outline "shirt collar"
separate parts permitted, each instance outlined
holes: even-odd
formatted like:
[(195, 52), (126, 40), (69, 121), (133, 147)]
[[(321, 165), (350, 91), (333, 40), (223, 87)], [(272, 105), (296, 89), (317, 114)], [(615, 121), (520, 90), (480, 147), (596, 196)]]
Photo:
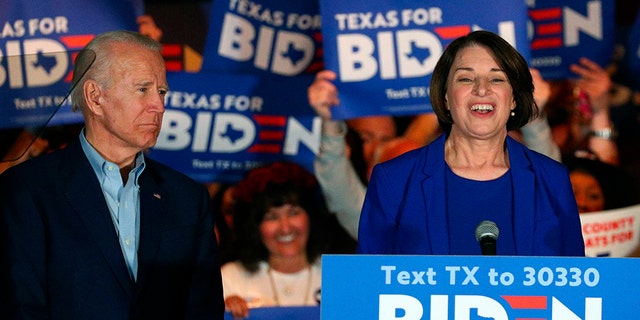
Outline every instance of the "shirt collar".
[[(79, 137), (81, 146), (93, 169), (100, 182), (102, 181), (106, 174), (106, 170), (111, 166), (118, 167), (115, 163), (105, 160), (97, 151), (87, 140), (85, 136), (85, 129), (83, 128), (80, 133)], [(146, 166), (143, 154), (141, 151), (136, 156), (135, 162), (135, 166), (131, 173), (133, 173), (134, 177), (135, 185), (138, 186), (138, 179), (141, 174)]]

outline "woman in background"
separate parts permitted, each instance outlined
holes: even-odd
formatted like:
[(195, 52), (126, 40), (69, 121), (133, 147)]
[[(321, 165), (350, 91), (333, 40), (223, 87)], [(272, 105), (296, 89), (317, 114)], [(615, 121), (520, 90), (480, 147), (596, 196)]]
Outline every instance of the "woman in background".
[[(235, 317), (248, 317), (250, 308), (258, 307), (289, 306), (318, 306), (320, 301), (321, 270), (320, 254), (330, 249), (328, 236), (334, 236), (341, 234), (347, 237), (345, 230), (327, 230), (338, 223), (328, 224), (330, 217), (316, 179), (313, 175), (297, 164), (285, 162), (277, 162), (273, 164), (251, 170), (246, 177), (234, 187), (234, 227), (236, 239), (236, 253), (239, 260), (222, 265), (222, 274), (226, 308)], [(342, 251), (334, 248), (334, 252)]]

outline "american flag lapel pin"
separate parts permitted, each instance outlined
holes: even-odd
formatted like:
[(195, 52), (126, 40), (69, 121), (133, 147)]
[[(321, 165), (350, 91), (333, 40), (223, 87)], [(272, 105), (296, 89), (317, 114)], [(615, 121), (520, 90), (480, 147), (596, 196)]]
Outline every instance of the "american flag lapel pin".
[(154, 193), (153, 196), (158, 199), (161, 199), (161, 195), (158, 193)]

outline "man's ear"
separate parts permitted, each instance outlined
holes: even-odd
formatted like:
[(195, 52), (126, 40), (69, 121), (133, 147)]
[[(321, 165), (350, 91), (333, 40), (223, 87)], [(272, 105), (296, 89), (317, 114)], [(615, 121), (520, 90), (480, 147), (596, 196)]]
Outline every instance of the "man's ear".
[(101, 100), (102, 91), (99, 85), (93, 80), (88, 80), (84, 82), (83, 87), (84, 99), (86, 103), (87, 108), (93, 113), (99, 115), (103, 113), (102, 106), (102, 98)]

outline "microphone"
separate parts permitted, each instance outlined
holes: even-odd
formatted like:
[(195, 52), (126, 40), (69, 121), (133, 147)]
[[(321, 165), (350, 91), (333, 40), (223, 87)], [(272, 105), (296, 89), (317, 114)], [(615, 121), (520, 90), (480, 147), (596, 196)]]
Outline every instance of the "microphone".
[(480, 243), (482, 255), (496, 255), (496, 241), (499, 235), (499, 230), (496, 224), (492, 221), (484, 220), (478, 224), (475, 230), (475, 234), (476, 240)]

